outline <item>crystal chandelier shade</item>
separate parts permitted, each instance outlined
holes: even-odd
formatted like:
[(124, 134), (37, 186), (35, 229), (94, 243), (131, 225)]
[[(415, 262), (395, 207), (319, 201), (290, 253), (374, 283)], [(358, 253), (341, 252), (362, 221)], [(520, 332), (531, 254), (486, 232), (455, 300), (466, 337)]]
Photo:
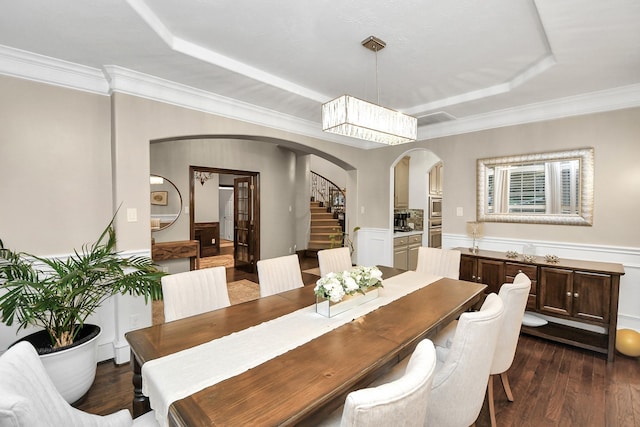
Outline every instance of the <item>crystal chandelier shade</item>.
[(383, 107), (379, 105), (379, 92), (377, 80), (377, 52), (385, 48), (386, 42), (374, 36), (370, 36), (361, 42), (362, 46), (376, 53), (376, 87), (378, 91), (378, 104), (368, 102), (349, 95), (344, 95), (322, 105), (322, 119), (323, 131), (361, 139), (384, 144), (393, 145), (411, 142), (417, 140), (417, 119), (399, 112)]
[(399, 112), (367, 102), (349, 95), (344, 95), (322, 105), (322, 112), (323, 131), (390, 145), (400, 144), (415, 141), (417, 137), (417, 119)]

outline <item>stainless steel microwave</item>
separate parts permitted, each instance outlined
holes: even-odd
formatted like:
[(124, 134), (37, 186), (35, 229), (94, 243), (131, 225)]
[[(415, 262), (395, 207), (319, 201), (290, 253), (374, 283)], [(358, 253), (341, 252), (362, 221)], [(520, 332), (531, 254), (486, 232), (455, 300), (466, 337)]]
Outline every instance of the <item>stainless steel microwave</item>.
[(429, 219), (440, 218), (442, 217), (442, 198), (440, 197), (430, 197), (429, 200)]

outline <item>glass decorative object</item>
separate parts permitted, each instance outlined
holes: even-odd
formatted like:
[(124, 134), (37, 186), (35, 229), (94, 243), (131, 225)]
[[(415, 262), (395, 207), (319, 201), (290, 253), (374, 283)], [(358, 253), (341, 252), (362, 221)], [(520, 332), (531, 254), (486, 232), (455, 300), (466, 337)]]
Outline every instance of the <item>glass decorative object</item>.
[(353, 295), (345, 295), (340, 302), (333, 302), (328, 299), (317, 296), (316, 299), (316, 312), (327, 317), (332, 317), (372, 300), (379, 296), (379, 288), (373, 288), (362, 294), (358, 293)]

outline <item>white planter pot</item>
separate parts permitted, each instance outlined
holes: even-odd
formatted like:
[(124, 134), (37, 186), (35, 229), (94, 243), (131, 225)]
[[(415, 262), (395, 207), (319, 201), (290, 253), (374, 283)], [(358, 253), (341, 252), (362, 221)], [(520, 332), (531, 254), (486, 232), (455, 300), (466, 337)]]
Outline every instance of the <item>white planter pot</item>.
[(46, 370), (57, 389), (67, 402), (72, 403), (76, 402), (82, 398), (88, 391), (95, 379), (97, 364), (97, 355), (98, 339), (101, 333), (98, 327), (98, 333), (86, 342), (46, 354), (40, 354), (40, 358)]

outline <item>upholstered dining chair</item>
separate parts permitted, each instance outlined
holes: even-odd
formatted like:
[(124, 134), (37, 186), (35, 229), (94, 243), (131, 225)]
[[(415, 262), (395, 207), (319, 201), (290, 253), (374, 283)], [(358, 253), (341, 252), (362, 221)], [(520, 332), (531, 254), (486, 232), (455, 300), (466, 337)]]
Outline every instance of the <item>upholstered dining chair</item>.
[(480, 310), (476, 312), (465, 312), (459, 318), (451, 348), (436, 347), (438, 365), (434, 378), (430, 401), (427, 410), (426, 425), (459, 427), (467, 427), (475, 423), (483, 404), (488, 380), (504, 312), (504, 304), (496, 294), (490, 294), (485, 300)]
[(279, 293), (304, 286), (298, 256), (296, 254), (269, 259), (259, 260), (257, 263), (258, 276), (260, 289), (260, 296), (263, 297)]
[(420, 427), (424, 426), (430, 391), (436, 366), (436, 353), (434, 345), (429, 339), (420, 342), (410, 357), (403, 374), (398, 379), (372, 387), (355, 391), (348, 394), (344, 405), (332, 413), (330, 417), (318, 423), (317, 427), (340, 426), (340, 427), (411, 426)]
[(461, 252), (457, 250), (426, 247), (420, 247), (418, 251), (418, 257), (416, 271), (454, 279), (459, 279), (460, 262)]
[(491, 374), (488, 384), (488, 399), (491, 425), (495, 427), (496, 425), (493, 382), (496, 376), (500, 376), (507, 398), (511, 403), (514, 400), (509, 383), (507, 375), (507, 371), (511, 366), (514, 358), (520, 332), (522, 321), (528, 298), (531, 286), (531, 280), (523, 273), (518, 273), (515, 277), (513, 283), (506, 283), (502, 285), (499, 292), (499, 296), (503, 302), (505, 311), (500, 332), (500, 337), (497, 343), (491, 369)]
[(158, 426), (153, 410), (133, 420), (128, 410), (124, 409), (106, 416), (100, 416), (87, 413), (73, 407), (64, 400), (49, 377), (34, 347), (26, 341), (22, 341), (11, 347), (0, 356), (0, 425), (4, 427), (61, 426), (82, 427), (97, 427)]
[(227, 287), (225, 267), (218, 267), (208, 268), (163, 276), (161, 280), (163, 292), (165, 322), (168, 322), (229, 306), (230, 302)]
[(338, 273), (352, 268), (352, 263), (350, 249), (347, 247), (340, 247), (338, 248), (319, 250), (317, 254), (320, 273), (322, 277), (331, 272)]

